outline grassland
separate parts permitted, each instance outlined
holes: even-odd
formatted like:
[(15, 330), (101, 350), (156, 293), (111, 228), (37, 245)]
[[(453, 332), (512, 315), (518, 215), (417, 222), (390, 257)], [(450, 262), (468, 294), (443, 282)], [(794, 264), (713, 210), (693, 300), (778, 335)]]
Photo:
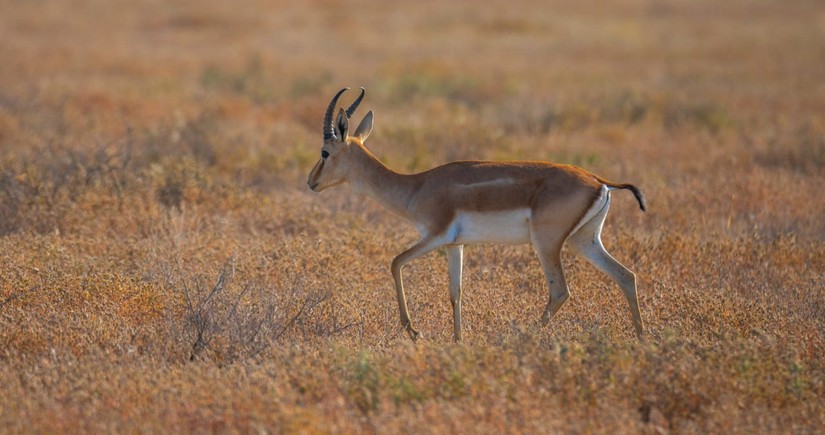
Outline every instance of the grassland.
[[(817, 1), (620, 1), (431, 2), (279, 2), (46, 0), (35, 2), (1, 1), (0, 61), (0, 432), (371, 432), (822, 433), (825, 419), (825, 81), (825, 11)], [(412, 227), (344, 186), (317, 196), (306, 189), (305, 177), (320, 152), (322, 111), (340, 86), (366, 86), (365, 107), (376, 111), (376, 127), (368, 145), (393, 168), (416, 172), (455, 159), (539, 159), (578, 164), (612, 180), (637, 183), (649, 198), (649, 213), (640, 213), (631, 196), (617, 193), (604, 235), (608, 250), (637, 273), (648, 340), (638, 343), (619, 288), (571, 252), (563, 256), (573, 298), (548, 326), (537, 324), (548, 295), (538, 262), (528, 246), (477, 246), (466, 250), (463, 343), (453, 344), (445, 256), (433, 253), (405, 269), (411, 313), (426, 339), (413, 345), (400, 330), (388, 264), (417, 237)]]

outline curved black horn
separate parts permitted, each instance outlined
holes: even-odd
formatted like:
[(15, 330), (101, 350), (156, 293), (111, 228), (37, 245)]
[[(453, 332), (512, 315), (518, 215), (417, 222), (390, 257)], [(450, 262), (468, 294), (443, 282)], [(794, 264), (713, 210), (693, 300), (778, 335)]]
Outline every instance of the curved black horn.
[(347, 118), (351, 118), (351, 117), (357, 108), (364, 97), (365, 95), (365, 91), (364, 87), (361, 87), (361, 92), (359, 96), (349, 107), (346, 111)]
[(326, 112), (324, 120), (323, 134), (324, 140), (331, 139), (335, 136), (333, 122), (332, 118), (337, 102), (338, 98), (350, 87), (347, 87), (340, 90), (333, 98)]

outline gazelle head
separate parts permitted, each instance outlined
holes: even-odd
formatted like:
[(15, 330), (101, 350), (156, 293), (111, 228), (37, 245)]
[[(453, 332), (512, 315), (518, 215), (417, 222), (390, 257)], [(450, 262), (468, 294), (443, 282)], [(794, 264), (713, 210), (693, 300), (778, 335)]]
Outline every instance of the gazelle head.
[(323, 144), (320, 158), (311, 171), (308, 177), (307, 184), (313, 191), (320, 192), (328, 188), (348, 181), (348, 176), (352, 173), (354, 162), (353, 148), (357, 148), (364, 143), (372, 130), (373, 122), (373, 111), (368, 112), (361, 122), (353, 135), (349, 136), (349, 120), (366, 94), (363, 87), (359, 96), (345, 111), (341, 107), (333, 122), (333, 114), (339, 98), (348, 88), (343, 88), (334, 96), (327, 109), (324, 120), (323, 133)]

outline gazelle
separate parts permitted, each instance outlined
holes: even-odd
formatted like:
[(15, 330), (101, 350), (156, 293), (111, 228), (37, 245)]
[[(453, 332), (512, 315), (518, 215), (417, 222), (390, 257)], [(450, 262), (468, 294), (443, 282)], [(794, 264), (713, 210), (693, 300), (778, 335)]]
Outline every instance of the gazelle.
[(595, 266), (613, 279), (623, 290), (630, 309), (636, 333), (642, 338), (643, 324), (638, 303), (635, 274), (612, 257), (604, 248), (600, 235), (609, 208), (612, 189), (627, 189), (633, 193), (641, 209), (645, 211), (645, 201), (640, 189), (630, 184), (615, 184), (575, 166), (530, 161), (498, 162), (470, 161), (452, 162), (418, 174), (402, 174), (389, 169), (363, 146), (373, 127), (373, 112), (369, 111), (351, 135), (348, 121), (364, 97), (365, 89), (346, 111), (340, 108), (333, 122), (333, 114), (339, 98), (348, 88), (343, 88), (333, 97), (325, 113), (321, 157), (308, 176), (308, 186), (317, 193), (348, 181), (359, 192), (367, 194), (387, 208), (414, 223), (420, 235), (420, 241), (393, 259), (391, 269), (395, 284), (402, 325), (414, 341), (420, 335), (411, 322), (403, 286), (402, 269), (405, 264), (438, 248), (446, 247), (448, 261), (450, 297), (454, 313), (454, 338), (461, 341), (461, 307), (463, 248), (464, 244), (489, 243), (532, 244), (538, 256), (549, 286), (549, 301), (541, 319), (545, 324), (559, 311), (570, 295), (564, 276), (560, 255), (565, 242)]

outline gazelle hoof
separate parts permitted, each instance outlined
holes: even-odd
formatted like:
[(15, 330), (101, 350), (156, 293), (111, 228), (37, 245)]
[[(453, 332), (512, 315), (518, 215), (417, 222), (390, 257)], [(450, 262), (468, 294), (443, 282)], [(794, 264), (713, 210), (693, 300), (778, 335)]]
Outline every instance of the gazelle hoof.
[(407, 331), (410, 337), (414, 342), (419, 341), (417, 340), (424, 337), (416, 330), (408, 326)]

